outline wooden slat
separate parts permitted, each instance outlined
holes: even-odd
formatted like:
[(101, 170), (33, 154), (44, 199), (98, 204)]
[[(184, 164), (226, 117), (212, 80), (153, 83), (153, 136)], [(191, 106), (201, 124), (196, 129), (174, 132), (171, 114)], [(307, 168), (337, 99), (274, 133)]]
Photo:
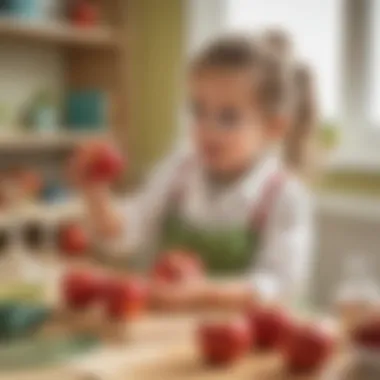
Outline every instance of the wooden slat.
[[(101, 139), (108, 138), (107, 134), (102, 132), (96, 133), (80, 133), (64, 132), (40, 134), (38, 133), (20, 133), (0, 134), (0, 153), (10, 151), (15, 154), (21, 151), (24, 152), (34, 150), (46, 150), (65, 149), (73, 147), (77, 144), (92, 139)], [(6, 129), (13, 129), (12, 126)]]
[(53, 22), (49, 23), (28, 23), (24, 21), (20, 21), (11, 19), (0, 19), (0, 37), (11, 38), (28, 41), (43, 42), (68, 45), (107, 48), (117, 48), (117, 39), (111, 28), (104, 26), (85, 28), (78, 28), (62, 23)]

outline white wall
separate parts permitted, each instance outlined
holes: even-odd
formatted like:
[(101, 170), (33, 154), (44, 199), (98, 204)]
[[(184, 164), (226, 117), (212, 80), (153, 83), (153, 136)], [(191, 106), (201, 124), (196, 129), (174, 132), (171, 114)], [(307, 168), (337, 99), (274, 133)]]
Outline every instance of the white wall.
[[(58, 50), (48, 46), (30, 45), (13, 42), (8, 42), (0, 41), (0, 110), (5, 106), (7, 110), (7, 114), (10, 113), (6, 128), (9, 128), (17, 123), (18, 115), (27, 101), (37, 92), (41, 90), (51, 90), (59, 94), (63, 87), (63, 61)], [(1, 126), (2, 120), (0, 122), (0, 133), (6, 126)]]
[[(183, 61), (183, 75), (184, 81), (183, 88), (186, 88), (186, 72), (188, 63), (197, 51), (202, 48), (205, 44), (225, 31), (226, 19), (226, 0), (186, 0), (184, 9), (185, 39), (185, 45)], [(184, 99), (179, 111), (178, 118), (180, 127), (178, 141), (176, 148), (181, 149), (188, 145), (188, 122), (185, 109), (186, 105)], [(182, 95), (185, 100), (186, 97), (185, 92)]]
[(226, 12), (226, 4), (225, 0), (187, 0), (186, 15), (187, 25), (187, 29), (186, 33), (187, 37), (187, 52), (191, 55), (205, 43), (225, 30)]

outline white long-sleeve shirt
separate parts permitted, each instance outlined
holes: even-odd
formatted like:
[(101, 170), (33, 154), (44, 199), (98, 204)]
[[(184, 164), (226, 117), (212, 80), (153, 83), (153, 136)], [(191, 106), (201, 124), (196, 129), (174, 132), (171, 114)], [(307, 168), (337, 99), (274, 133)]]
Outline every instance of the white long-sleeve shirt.
[[(154, 252), (154, 247), (160, 233), (160, 228), (167, 211), (168, 201), (174, 185), (180, 183), (183, 190), (178, 210), (183, 219), (198, 227), (211, 228), (234, 226), (244, 226), (251, 220), (252, 212), (261, 204), (268, 180), (281, 170), (281, 164), (277, 157), (273, 155), (264, 158), (241, 180), (237, 183), (211, 194), (201, 166), (194, 157), (189, 157), (188, 153), (178, 152), (169, 157), (154, 169), (143, 190), (126, 202), (123, 211), (125, 218), (125, 231), (123, 235), (123, 248), (130, 252)], [(312, 216), (310, 197), (304, 186), (295, 178), (288, 175), (269, 208), (257, 260), (252, 268), (248, 268), (248, 277), (253, 286), (267, 296), (278, 296), (298, 299), (307, 289), (307, 283), (310, 273), (312, 245)], [(140, 259), (148, 263), (153, 258), (144, 256)], [(185, 159), (192, 163), (188, 165), (183, 164)]]

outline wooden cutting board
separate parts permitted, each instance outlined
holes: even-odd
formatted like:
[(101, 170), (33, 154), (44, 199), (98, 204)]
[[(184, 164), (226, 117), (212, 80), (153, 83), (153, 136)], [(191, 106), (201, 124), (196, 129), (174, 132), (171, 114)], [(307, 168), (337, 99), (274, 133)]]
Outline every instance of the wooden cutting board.
[[(340, 380), (340, 377), (330, 377), (332, 373), (337, 374), (338, 372), (327, 371), (317, 375), (291, 375), (286, 373), (282, 366), (280, 358), (273, 355), (263, 355), (253, 354), (244, 358), (231, 367), (219, 368), (210, 368), (204, 364), (192, 345), (186, 344), (176, 345), (170, 344), (166, 346), (160, 345), (136, 345), (129, 347), (106, 347), (86, 359), (61, 368), (49, 369), (41, 371), (7, 374), (0, 375), (0, 380), (127, 380), (231, 380), (316, 380)], [(349, 380), (346, 376), (343, 380)]]
[[(106, 344), (90, 354), (56, 368), (23, 372), (17, 372), (4, 374), (0, 372), (0, 380), (135, 380), (246, 380), (330, 380), (336, 377), (324, 376), (290, 376), (283, 370), (280, 358), (273, 355), (252, 354), (231, 367), (214, 369), (205, 366), (198, 354), (193, 339), (192, 331), (196, 324), (197, 317), (178, 315), (176, 316), (149, 316), (130, 325), (127, 342), (115, 344)], [(333, 363), (333, 367), (340, 361), (338, 356)]]
[(136, 365), (125, 373), (128, 379), (139, 380), (247, 380), (349, 380), (346, 378), (340, 379), (338, 367), (340, 363), (344, 360), (343, 356), (334, 358), (333, 362), (319, 374), (299, 375), (292, 375), (286, 372), (284, 368), (280, 356), (273, 354), (252, 354), (244, 358), (230, 367), (214, 368), (205, 365), (198, 353), (194, 345), (187, 344), (168, 349), (166, 357), (157, 360), (153, 360), (142, 365)]

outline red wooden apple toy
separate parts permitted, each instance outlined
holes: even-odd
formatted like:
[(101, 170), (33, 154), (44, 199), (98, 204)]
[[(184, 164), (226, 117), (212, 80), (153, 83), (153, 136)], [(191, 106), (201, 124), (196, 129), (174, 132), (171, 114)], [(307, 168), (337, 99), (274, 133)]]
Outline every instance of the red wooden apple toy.
[(101, 296), (103, 283), (103, 279), (99, 276), (93, 273), (86, 271), (73, 271), (65, 274), (62, 281), (62, 297), (65, 304), (68, 307), (75, 310), (81, 310), (93, 305)]
[(241, 318), (236, 318), (232, 320), (213, 322), (206, 322), (201, 325), (198, 332), (198, 339), (202, 356), (207, 363), (213, 365), (225, 365), (233, 363), (249, 351), (252, 341), (252, 337), (249, 325), (245, 319)]
[(123, 157), (117, 148), (112, 144), (104, 142), (98, 142), (91, 147), (91, 149), (85, 170), (85, 175), (90, 181), (107, 182), (112, 182), (120, 176), (124, 167)]
[(335, 344), (335, 339), (332, 333), (324, 329), (320, 326), (304, 323), (297, 323), (299, 324), (294, 324), (287, 334), (282, 346), (282, 352), (286, 368), (290, 371), (296, 373), (313, 373), (319, 371), (324, 366), (331, 356), (333, 352)]
[(380, 352), (380, 319), (376, 318), (377, 319), (372, 319), (366, 322), (361, 324), (355, 328), (352, 334), (352, 340), (355, 345), (360, 348), (378, 351)]
[(83, 27), (87, 27), (96, 25), (99, 21), (99, 11), (98, 7), (93, 0), (76, 0), (73, 4), (70, 14), (72, 22), (77, 26)]
[(109, 280), (106, 286), (105, 295), (106, 309), (108, 317), (113, 320), (122, 320), (136, 317), (142, 313), (146, 306), (148, 298), (148, 288), (146, 283), (141, 278), (135, 277), (131, 277), (123, 279), (118, 278)]
[(247, 317), (253, 334), (255, 338), (254, 341), (254, 346), (260, 349), (266, 350), (278, 347), (291, 325), (291, 320), (289, 315), (283, 310), (279, 308), (268, 308), (254, 309), (249, 311)]
[(156, 264), (153, 271), (153, 278), (156, 280), (171, 283), (176, 283), (195, 279), (203, 277), (204, 272), (202, 263), (195, 254), (180, 250), (173, 250), (162, 255)]
[(73, 222), (62, 225), (59, 229), (58, 234), (58, 245), (60, 249), (65, 255), (72, 256), (80, 256), (86, 253), (89, 248), (90, 244), (90, 238), (88, 233), (86, 229), (80, 224), (76, 222)]

